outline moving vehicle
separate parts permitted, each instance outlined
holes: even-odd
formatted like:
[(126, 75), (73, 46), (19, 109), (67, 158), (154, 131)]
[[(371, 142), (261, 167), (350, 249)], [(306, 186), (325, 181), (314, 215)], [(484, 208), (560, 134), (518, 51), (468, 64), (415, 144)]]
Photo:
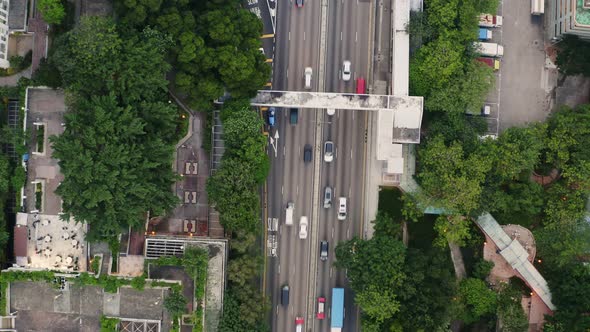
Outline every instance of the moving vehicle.
[(289, 290), (290, 290), (288, 285), (284, 285), (282, 288), (281, 293), (281, 304), (284, 306), (288, 306), (289, 302)]
[(324, 198), (324, 202), (323, 207), (326, 208), (330, 208), (332, 204), (332, 188), (328, 186), (325, 189)]
[(296, 0), (295, 3), (296, 7), (301, 8), (304, 6), (304, 0)]
[(365, 79), (361, 77), (356, 79), (356, 94), (366, 94), (365, 81)]
[(306, 216), (302, 216), (300, 219), (300, 223), (299, 238), (301, 239), (305, 239), (307, 238), (308, 228), (308, 220)]
[(473, 44), (475, 48), (478, 53), (484, 56), (493, 57), (502, 57), (503, 55), (503, 46), (496, 43), (478, 42), (474, 42), (474, 44)]
[(311, 162), (312, 158), (312, 149), (311, 145), (307, 144), (306, 144), (304, 148), (304, 163), (308, 163)]
[(351, 63), (349, 60), (345, 60), (343, 63), (342, 72), (342, 79), (345, 81), (349, 81), (351, 78)]
[(323, 297), (318, 297), (317, 302), (318, 303), (318, 307), (316, 317), (317, 319), (322, 320), (325, 318), (325, 305), (326, 299)]
[(341, 197), (340, 196), (339, 201), (338, 220), (345, 220), (347, 215), (347, 207), (346, 205), (347, 201), (345, 197)]
[(305, 89), (311, 89), (311, 83), (312, 75), (313, 71), (311, 67), (306, 67), (304, 72), (305, 84)]
[(292, 125), (296, 125), (298, 122), (298, 108), (291, 108), (290, 111), (290, 124)]
[(344, 313), (344, 288), (332, 288), (331, 309), (331, 332), (341, 332), (343, 327)]
[(293, 223), (293, 218), (294, 204), (293, 202), (289, 202), (287, 205), (286, 212), (286, 219), (285, 223), (287, 226), (291, 226)]
[(484, 28), (479, 28), (479, 32), (478, 39), (481, 40), (488, 40), (492, 39), (492, 31), (488, 29)]
[(328, 257), (329, 245), (328, 241), (321, 241), (320, 244), (320, 260), (325, 261), (326, 261)]
[(304, 321), (303, 317), (296, 317), (295, 321), (296, 327), (296, 332), (302, 332)]
[(335, 113), (335, 109), (331, 108), (328, 108), (327, 111), (327, 115), (329, 116), (333, 116)]
[(544, 13), (544, 0), (531, 0), (531, 14), (534, 15), (540, 15)]
[(479, 17), (479, 26), (482, 27), (501, 27), (502, 25), (502, 16), (493, 15), (489, 14), (481, 14)]
[(500, 69), (500, 61), (494, 58), (486, 57), (478, 57), (480, 58), (476, 58), (476, 60), (485, 64), (492, 68), (496, 71)]
[(275, 121), (276, 117), (275, 116), (276, 112), (275, 107), (270, 107), (268, 113), (268, 122), (269, 126), (274, 127), (275, 125)]
[(333, 161), (334, 149), (334, 145), (332, 141), (326, 141), (324, 145), (324, 161), (328, 163)]

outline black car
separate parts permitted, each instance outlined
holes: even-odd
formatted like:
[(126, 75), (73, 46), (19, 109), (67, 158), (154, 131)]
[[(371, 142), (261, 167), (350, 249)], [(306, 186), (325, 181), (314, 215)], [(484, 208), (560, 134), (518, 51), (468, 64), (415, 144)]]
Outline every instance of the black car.
[(321, 241), (320, 246), (320, 260), (325, 261), (328, 259), (329, 244), (328, 241)]
[(312, 161), (312, 149), (311, 145), (307, 144), (306, 144), (304, 148), (304, 162), (307, 163)]
[(296, 108), (291, 108), (290, 111), (290, 124), (295, 125), (298, 123), (298, 109)]
[(281, 303), (283, 306), (287, 306), (289, 303), (289, 287), (288, 285), (284, 285), (282, 288), (281, 295)]

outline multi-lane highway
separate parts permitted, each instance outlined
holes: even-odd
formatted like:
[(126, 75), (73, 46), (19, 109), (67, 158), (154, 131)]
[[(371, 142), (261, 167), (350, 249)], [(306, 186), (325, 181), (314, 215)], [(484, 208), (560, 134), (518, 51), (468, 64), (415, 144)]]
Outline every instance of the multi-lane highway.
[[(299, 109), (298, 124), (289, 124), (289, 110), (283, 108), (278, 112), (276, 126), (270, 130), (271, 136), (279, 132), (276, 158), (272, 148), (270, 154), (272, 166), (268, 181), (267, 205), (268, 217), (279, 218), (278, 256), (267, 260), (267, 289), (273, 304), (271, 324), (272, 331), (291, 331), (295, 329), (295, 317), (305, 317), (305, 331), (329, 331), (330, 320), (331, 288), (345, 287), (345, 312), (344, 331), (358, 331), (357, 309), (353, 304), (352, 294), (347, 284), (345, 273), (333, 267), (335, 245), (361, 233), (365, 147), (366, 113), (361, 111), (339, 110), (331, 117), (323, 110)], [(277, 2), (276, 39), (274, 61), (273, 90), (304, 91), (304, 67), (313, 68), (312, 91), (318, 91), (318, 85), (328, 92), (354, 92), (356, 77), (368, 77), (371, 41), (370, 25), (373, 8), (370, 2), (341, 0), (328, 2), (325, 45), (320, 45), (321, 11), (321, 0), (306, 0), (302, 8), (297, 8), (292, 1)], [(315, 299), (320, 296), (327, 297), (325, 321), (307, 318), (315, 316)], [(333, 140), (336, 149), (335, 158), (330, 164), (323, 161), (323, 142)], [(348, 216), (345, 221), (336, 220), (338, 197), (347, 197)], [(307, 215), (310, 224), (307, 239), (299, 239), (299, 218)], [(352, 62), (352, 78), (347, 83), (342, 80), (341, 70), (344, 59)], [(334, 189), (332, 208), (323, 209), (323, 195), (326, 185)], [(293, 226), (285, 226), (285, 209), (289, 201), (295, 205)], [(318, 248), (321, 240), (329, 241), (330, 250), (327, 261), (320, 261)], [(290, 286), (290, 299), (288, 307), (281, 305), (280, 290), (283, 285)], [(306, 143), (313, 146), (313, 162), (303, 163), (303, 150)], [(319, 61), (323, 61), (324, 81), (318, 84)], [(313, 218), (314, 198), (319, 213)], [(315, 188), (319, 191), (314, 193), (314, 180), (319, 181)], [(311, 297), (314, 305), (309, 307)], [(320, 60), (320, 54), (326, 57)]]

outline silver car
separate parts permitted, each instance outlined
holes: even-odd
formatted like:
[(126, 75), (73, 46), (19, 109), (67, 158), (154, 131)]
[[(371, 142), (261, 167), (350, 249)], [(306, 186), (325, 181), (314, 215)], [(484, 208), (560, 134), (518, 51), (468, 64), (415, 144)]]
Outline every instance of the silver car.
[(332, 204), (332, 188), (328, 186), (325, 188), (324, 201), (324, 205), (323, 203), (324, 208), (330, 208)]

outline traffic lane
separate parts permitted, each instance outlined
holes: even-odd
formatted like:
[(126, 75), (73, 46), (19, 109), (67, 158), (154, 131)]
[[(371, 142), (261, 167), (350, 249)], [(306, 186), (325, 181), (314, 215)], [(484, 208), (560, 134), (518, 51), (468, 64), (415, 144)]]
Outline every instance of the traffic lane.
[(286, 89), (287, 85), (287, 78), (285, 73), (288, 66), (289, 56), (289, 42), (288, 37), (291, 18), (291, 6), (284, 4), (277, 4), (277, 11), (275, 45), (275, 50), (273, 73), (273, 84), (275, 88), (281, 90)]
[(339, 50), (338, 46), (340, 42), (340, 33), (344, 15), (342, 3), (341, 1), (335, 1), (330, 3), (328, 9), (328, 19), (326, 39), (327, 41), (326, 49), (325, 78), (325, 91), (330, 92), (338, 92), (334, 83), (337, 79), (339, 74), (338, 69), (337, 60), (340, 56), (337, 51)]
[(319, 27), (319, 2), (315, 1), (305, 3), (304, 8), (293, 8), (288, 36), (290, 47), (290, 57), (286, 71), (290, 91), (304, 91), (304, 71), (306, 67), (311, 67), (313, 71), (312, 78), (312, 90), (317, 91), (317, 69), (318, 59)]

